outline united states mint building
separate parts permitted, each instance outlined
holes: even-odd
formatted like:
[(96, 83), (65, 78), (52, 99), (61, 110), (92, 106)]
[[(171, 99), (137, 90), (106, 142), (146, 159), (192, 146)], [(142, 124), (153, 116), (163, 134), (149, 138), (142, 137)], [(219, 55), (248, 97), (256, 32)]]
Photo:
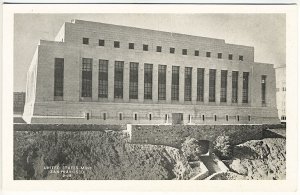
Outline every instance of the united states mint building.
[(254, 62), (254, 48), (248, 46), (229, 44), (222, 39), (218, 39), (144, 29), (78, 20), (63, 24), (54, 41), (41, 40), (37, 47), (27, 74), (26, 101), (23, 118), (28, 123), (76, 123), (107, 124), (267, 124), (279, 122), (276, 104), (276, 90), (275, 71), (272, 64)]

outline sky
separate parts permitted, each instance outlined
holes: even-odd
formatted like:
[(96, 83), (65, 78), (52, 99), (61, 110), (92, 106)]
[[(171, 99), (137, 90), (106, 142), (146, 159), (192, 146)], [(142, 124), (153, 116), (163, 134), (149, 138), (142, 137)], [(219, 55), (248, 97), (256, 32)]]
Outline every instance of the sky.
[(285, 66), (286, 62), (286, 55), (285, 51), (286, 45), (286, 31), (285, 14), (15, 14), (14, 19), (14, 91), (25, 91), (26, 83), (26, 74), (37, 46), (39, 40), (54, 40), (54, 38), (64, 22), (69, 22), (73, 19), (77, 19), (143, 28), (164, 31), (222, 39), (227, 43), (253, 46), (255, 51), (255, 61), (274, 64), (274, 67)]

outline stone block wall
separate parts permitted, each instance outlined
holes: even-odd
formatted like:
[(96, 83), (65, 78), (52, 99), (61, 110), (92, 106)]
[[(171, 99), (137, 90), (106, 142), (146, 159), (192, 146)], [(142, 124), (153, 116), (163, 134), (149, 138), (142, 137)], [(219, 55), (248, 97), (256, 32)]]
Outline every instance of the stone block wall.
[(263, 125), (134, 125), (127, 127), (131, 134), (131, 143), (147, 144), (151, 144), (166, 145), (179, 148), (182, 142), (189, 136), (195, 138), (199, 140), (208, 140), (212, 142), (219, 136), (225, 135), (229, 136), (232, 144), (239, 144), (249, 140), (262, 139), (263, 137)]

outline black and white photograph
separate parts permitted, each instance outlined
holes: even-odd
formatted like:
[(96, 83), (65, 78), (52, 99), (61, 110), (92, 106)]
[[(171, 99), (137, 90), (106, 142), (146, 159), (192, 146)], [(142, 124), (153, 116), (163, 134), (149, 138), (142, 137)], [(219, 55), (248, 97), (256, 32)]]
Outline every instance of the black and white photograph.
[(64, 12), (51, 13), (43, 12), (19, 12), (13, 14), (13, 119), (12, 140), (13, 180), (148, 180), (231, 180), (287, 180), (287, 131), (295, 132), (288, 127), (286, 90), (294, 90), (287, 86), (286, 67), (291, 65), (287, 59), (287, 12), (224, 12), (220, 11), (200, 12), (190, 11), (149, 13), (116, 11), (91, 13), (73, 12)]

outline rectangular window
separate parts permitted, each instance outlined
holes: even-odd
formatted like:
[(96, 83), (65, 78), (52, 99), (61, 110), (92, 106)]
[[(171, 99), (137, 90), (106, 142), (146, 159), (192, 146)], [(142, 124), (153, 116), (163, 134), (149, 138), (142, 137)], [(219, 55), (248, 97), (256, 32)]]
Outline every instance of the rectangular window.
[(134, 43), (129, 43), (129, 49), (134, 49)]
[(114, 48), (120, 48), (120, 42), (118, 41), (114, 41)]
[(203, 102), (204, 98), (204, 68), (198, 68), (197, 71), (197, 101)]
[(206, 52), (206, 57), (211, 57), (211, 52)]
[(82, 93), (82, 97), (92, 97), (92, 58), (82, 58)]
[(139, 64), (134, 62), (130, 62), (130, 76), (129, 80), (130, 78), (129, 91), (129, 98), (132, 99), (138, 99), (138, 70)]
[(216, 79), (216, 70), (214, 69), (210, 69), (209, 72), (209, 102), (215, 102), (215, 95)]
[(170, 53), (174, 54), (175, 52), (175, 48), (170, 48)]
[(233, 58), (233, 54), (229, 54), (228, 57), (229, 60), (232, 60)]
[(165, 65), (159, 65), (158, 70), (158, 100), (166, 100), (166, 70), (167, 66)]
[(114, 84), (114, 98), (123, 98), (123, 78), (124, 66), (124, 62), (122, 61), (115, 61), (115, 67)]
[(226, 121), (228, 121), (228, 117), (229, 118), (227, 114), (225, 118), (226, 118)]
[(241, 55), (239, 55), (239, 61), (243, 61), (243, 56)]
[(172, 66), (172, 79), (171, 94), (171, 99), (174, 100), (179, 100), (179, 68), (181, 67), (177, 66)]
[(238, 101), (238, 76), (239, 72), (237, 71), (232, 71), (232, 103), (237, 103)]
[(148, 51), (148, 45), (144, 44), (143, 45), (143, 51)]
[(136, 113), (134, 115), (134, 120), (137, 120), (137, 116), (138, 117)]
[(161, 46), (157, 46), (156, 48), (156, 52), (161, 52), (162, 51), (162, 47)]
[(195, 56), (199, 56), (199, 50), (195, 50)]
[(105, 46), (105, 40), (99, 39), (99, 46)]
[(82, 41), (82, 43), (88, 45), (89, 43), (89, 38), (83, 38)]
[(185, 101), (191, 101), (192, 85), (192, 67), (185, 67), (185, 79), (184, 88), (185, 86), (184, 91), (184, 97)]
[(106, 118), (106, 113), (103, 113), (103, 120), (106, 120), (107, 116)]
[(262, 100), (262, 104), (265, 105), (266, 103), (266, 75), (262, 75), (261, 78), (261, 91), (262, 95), (261, 93)]
[(220, 102), (226, 102), (227, 100), (227, 70), (221, 70), (221, 87), (220, 91), (221, 89), (220, 94)]
[(182, 49), (182, 55), (187, 55), (187, 49)]
[(55, 58), (55, 62), (54, 79), (54, 96), (57, 97), (63, 97), (64, 75), (64, 58)]
[(123, 118), (123, 117), (122, 113), (119, 113), (119, 120), (122, 120)]
[(99, 59), (99, 65), (98, 82), (98, 97), (101, 98), (107, 98), (108, 96), (108, 60), (105, 60)]
[(152, 99), (152, 80), (153, 68), (153, 64), (149, 64), (145, 63), (144, 66), (144, 99)]
[(242, 95), (243, 93), (242, 98), (242, 102), (244, 103), (248, 103), (248, 93), (249, 89), (248, 91), (249, 79), (249, 72), (243, 72), (243, 88)]
[(218, 53), (218, 59), (222, 59), (222, 53)]

